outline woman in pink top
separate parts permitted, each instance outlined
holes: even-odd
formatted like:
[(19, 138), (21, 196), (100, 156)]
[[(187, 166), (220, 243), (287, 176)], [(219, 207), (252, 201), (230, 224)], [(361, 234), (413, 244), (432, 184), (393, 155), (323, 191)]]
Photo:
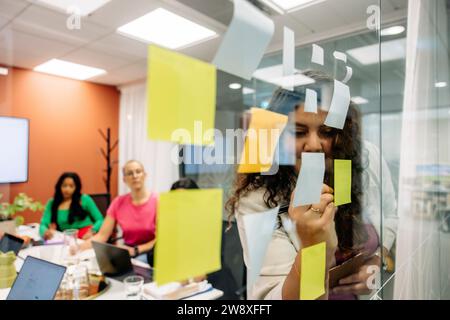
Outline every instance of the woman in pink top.
[[(123, 166), (123, 177), (124, 181), (129, 188), (131, 192), (125, 195), (119, 196), (113, 201), (108, 209), (106, 217), (100, 230), (91, 240), (100, 242), (107, 242), (113, 233), (116, 223), (121, 227), (125, 244), (120, 246), (129, 250), (131, 256), (145, 259), (147, 253), (154, 248), (155, 240), (155, 231), (157, 204), (157, 196), (146, 189), (145, 182), (147, 175), (142, 164), (135, 160), (130, 160)], [(82, 250), (91, 247), (91, 241), (87, 241), (82, 246)]]

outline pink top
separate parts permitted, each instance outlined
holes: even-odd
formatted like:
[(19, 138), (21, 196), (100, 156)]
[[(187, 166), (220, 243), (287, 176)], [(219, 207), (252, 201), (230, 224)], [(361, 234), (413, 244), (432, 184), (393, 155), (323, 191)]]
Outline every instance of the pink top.
[(120, 226), (123, 232), (123, 238), (126, 245), (133, 246), (147, 243), (155, 238), (155, 230), (157, 206), (157, 194), (152, 193), (148, 201), (140, 205), (134, 205), (130, 194), (117, 197), (111, 204), (107, 211), (107, 215), (114, 219)]

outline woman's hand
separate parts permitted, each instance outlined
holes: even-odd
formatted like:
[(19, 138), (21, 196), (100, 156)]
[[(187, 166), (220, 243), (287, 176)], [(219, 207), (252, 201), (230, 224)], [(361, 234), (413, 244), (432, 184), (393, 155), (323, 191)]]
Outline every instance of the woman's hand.
[(57, 227), (55, 223), (51, 223), (49, 227), (45, 232), (43, 238), (44, 236), (44, 240), (49, 240), (53, 238), (56, 233), (57, 229)]
[(132, 247), (130, 247), (126, 245), (117, 245), (117, 247), (128, 250), (128, 251), (130, 255), (130, 257), (134, 257), (135, 253), (135, 249)]
[(324, 184), (322, 190), (320, 203), (316, 204), (296, 207), (292, 207), (294, 192), (291, 197), (291, 205), (289, 208), (289, 214), (292, 220), (296, 222), (297, 232), (303, 247), (311, 246), (325, 241), (327, 245), (327, 250), (330, 250), (334, 252), (337, 246), (337, 238), (335, 228), (334, 219), (337, 209), (334, 204), (333, 189)]
[(43, 234), (44, 240), (49, 240), (53, 238), (55, 234), (56, 231), (53, 229), (47, 229), (44, 234), (44, 236)]
[(339, 285), (331, 290), (331, 293), (336, 294), (344, 294), (365, 295), (370, 294), (374, 288), (374, 283), (372, 283), (371, 279), (375, 279), (375, 274), (379, 273), (380, 269), (381, 260), (378, 256), (374, 256), (369, 260), (360, 268), (358, 272), (340, 280)]
[(83, 240), (86, 240), (92, 238), (94, 236), (94, 232), (93, 234), (92, 229), (91, 229), (85, 233), (82, 237)]

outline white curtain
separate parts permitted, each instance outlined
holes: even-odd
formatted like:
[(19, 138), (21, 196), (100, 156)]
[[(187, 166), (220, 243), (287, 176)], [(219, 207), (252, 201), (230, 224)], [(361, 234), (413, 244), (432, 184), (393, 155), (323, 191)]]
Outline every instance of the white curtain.
[[(408, 5), (408, 26), (405, 87), (402, 129), (398, 211), (399, 221), (396, 257), (397, 263), (394, 290), (394, 299), (449, 299), (450, 279), (450, 234), (443, 231), (442, 226), (444, 222), (443, 215), (450, 206), (450, 184), (443, 179), (442, 173), (444, 168), (449, 168), (450, 161), (449, 152), (449, 113), (448, 84), (450, 86), (448, 57), (447, 4), (445, 0), (409, 0)], [(447, 88), (435, 87), (438, 82), (447, 82)]]
[[(147, 173), (147, 187), (151, 190), (159, 193), (170, 190), (172, 183), (179, 179), (179, 168), (178, 164), (172, 162), (170, 157), (172, 149), (178, 147), (170, 142), (150, 141), (147, 137), (147, 119), (146, 96), (146, 83), (132, 85), (121, 87), (119, 131), (119, 165), (121, 169), (125, 162), (132, 159), (142, 162)], [(122, 170), (119, 171), (119, 194), (125, 194), (129, 191), (123, 181)]]

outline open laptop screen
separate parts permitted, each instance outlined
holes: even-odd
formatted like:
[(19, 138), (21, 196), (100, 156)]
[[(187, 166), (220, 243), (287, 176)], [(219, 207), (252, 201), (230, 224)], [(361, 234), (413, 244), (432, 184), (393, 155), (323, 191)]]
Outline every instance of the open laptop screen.
[(28, 256), (25, 260), (23, 265), (8, 295), (7, 300), (53, 300), (62, 280), (66, 270), (66, 267), (48, 262), (43, 260)]

